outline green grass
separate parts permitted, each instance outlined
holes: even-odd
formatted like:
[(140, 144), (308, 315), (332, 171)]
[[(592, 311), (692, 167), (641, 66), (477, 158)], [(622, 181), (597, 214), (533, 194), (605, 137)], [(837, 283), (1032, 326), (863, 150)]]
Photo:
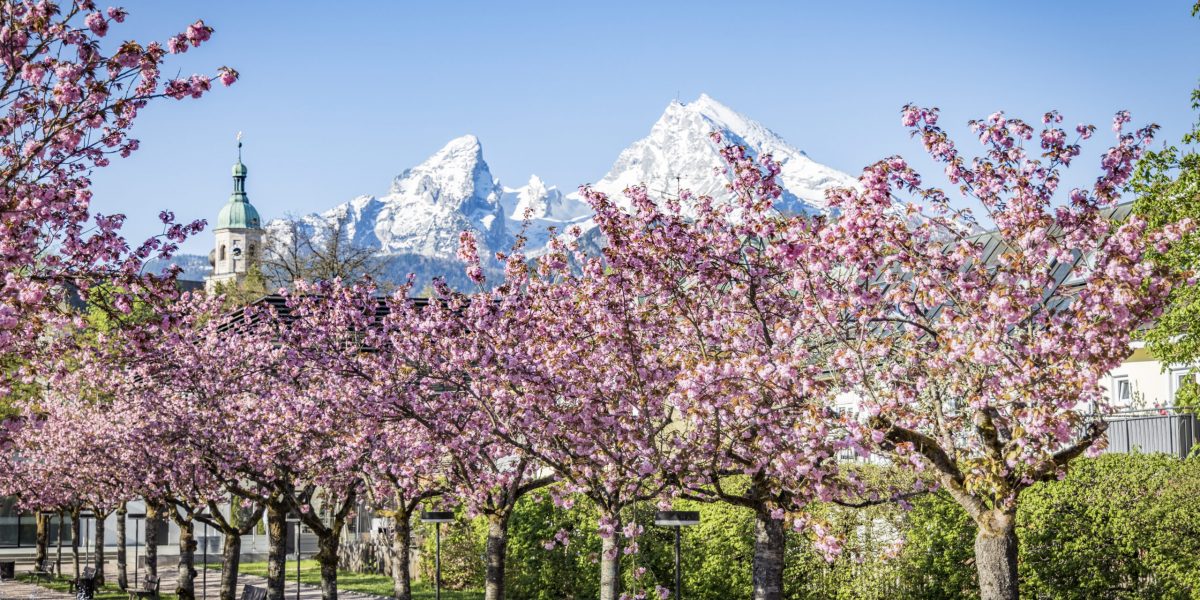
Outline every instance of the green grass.
[[(338, 589), (344, 591), (353, 591), (387, 597), (392, 597), (393, 583), (389, 576), (374, 574), (361, 574), (340, 570), (338, 574)], [(318, 587), (320, 583), (319, 564), (314, 560), (302, 560), (300, 582)], [(443, 589), (441, 596), (444, 600), (478, 600), (484, 596), (481, 591), (454, 591)], [(434, 591), (431, 585), (425, 582), (413, 582), (413, 600), (433, 600)], [(265, 577), (267, 570), (267, 562), (254, 562), (240, 564), (240, 572), (244, 574)], [(289, 581), (295, 581), (296, 571), (295, 562), (288, 562), (287, 567), (287, 576)], [(220, 568), (211, 564), (210, 568)]]
[[(71, 578), (61, 577), (50, 580), (43, 578), (35, 582), (33, 576), (26, 574), (18, 575), (18, 580), (28, 583), (35, 583), (40, 586), (51, 590), (65, 593), (69, 592)], [(108, 583), (97, 591), (94, 597), (95, 600), (128, 600), (128, 593), (119, 589), (115, 583), (115, 575), (112, 582)], [(163, 591), (160, 596), (161, 600), (177, 600), (176, 594)]]

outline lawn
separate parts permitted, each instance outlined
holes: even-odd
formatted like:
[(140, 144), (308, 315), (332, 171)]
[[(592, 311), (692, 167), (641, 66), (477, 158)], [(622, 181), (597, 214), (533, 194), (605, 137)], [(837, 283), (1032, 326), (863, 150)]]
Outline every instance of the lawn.
[[(122, 591), (116, 585), (114, 576), (114, 581), (97, 590), (93, 600), (128, 600), (128, 592)], [(44, 577), (37, 581), (37, 585), (59, 592), (69, 592), (70, 578), (61, 576), (49, 581)], [(164, 591), (160, 595), (161, 600), (176, 600), (177, 598), (175, 594)], [(34, 578), (30, 575), (26, 574), (17, 576), (20, 581), (34, 583)]]
[[(386, 597), (392, 597), (393, 583), (389, 576), (374, 574), (361, 574), (345, 571), (338, 571), (338, 590), (352, 591)], [(319, 564), (313, 560), (302, 560), (301, 565), (301, 583), (318, 586), (320, 582)], [(454, 591), (443, 589), (441, 595), (444, 600), (480, 600), (483, 596), (481, 591)], [(434, 596), (433, 586), (425, 582), (413, 582), (413, 600), (432, 600)], [(266, 577), (267, 562), (253, 562), (240, 564), (240, 573), (245, 574)], [(288, 581), (294, 581), (296, 574), (295, 562), (289, 562), (287, 566)], [(210, 568), (220, 568), (211, 565)]]

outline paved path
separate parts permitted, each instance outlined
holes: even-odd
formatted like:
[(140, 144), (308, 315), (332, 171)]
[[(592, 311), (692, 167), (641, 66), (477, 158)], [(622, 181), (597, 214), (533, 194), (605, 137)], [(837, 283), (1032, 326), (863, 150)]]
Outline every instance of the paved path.
[[(0, 600), (74, 600), (74, 595), (62, 592), (56, 592), (33, 584), (15, 581), (0, 581)], [(207, 595), (202, 595), (202, 573), (197, 577), (196, 586), (197, 599), (206, 600), (219, 600), (219, 571), (209, 572)], [(163, 579), (160, 590), (165, 594), (172, 593), (175, 587), (177, 571), (173, 569), (161, 569)], [(299, 600), (318, 600), (322, 597), (318, 586), (301, 585)], [(339, 591), (339, 599), (350, 600), (381, 600), (383, 597), (348, 591)], [(244, 575), (240, 575), (238, 585), (238, 595), (243, 585), (253, 585), (266, 588), (266, 578)], [(297, 597), (294, 579), (285, 586), (285, 600), (293, 600)]]
[(15, 581), (0, 581), (0, 600), (74, 600), (74, 596), (67, 593), (53, 591), (33, 584)]

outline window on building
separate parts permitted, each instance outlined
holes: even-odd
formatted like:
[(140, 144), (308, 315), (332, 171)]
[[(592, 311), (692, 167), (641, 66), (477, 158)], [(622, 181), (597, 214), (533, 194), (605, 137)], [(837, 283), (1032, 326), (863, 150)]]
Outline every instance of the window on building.
[[(1081, 284), (1087, 281), (1095, 269), (1097, 258), (1095, 252), (1089, 252), (1080, 259), (1077, 260), (1064, 282), (1065, 285), (1076, 285)], [(1079, 257), (1079, 251), (1073, 251), (1074, 256)]]
[(219, 260), (221, 261), (225, 261), (226, 259), (226, 246), (222, 245), (219, 250)]
[(1132, 406), (1133, 400), (1132, 383), (1127, 375), (1120, 377), (1114, 377), (1112, 391), (1112, 400), (1115, 405), (1122, 407)]
[(1173, 369), (1171, 372), (1171, 397), (1173, 402), (1183, 388), (1188, 385), (1195, 382), (1195, 376), (1190, 368), (1185, 368), (1181, 369)]
[(248, 260), (255, 260), (256, 250), (256, 244), (249, 244), (248, 249)]

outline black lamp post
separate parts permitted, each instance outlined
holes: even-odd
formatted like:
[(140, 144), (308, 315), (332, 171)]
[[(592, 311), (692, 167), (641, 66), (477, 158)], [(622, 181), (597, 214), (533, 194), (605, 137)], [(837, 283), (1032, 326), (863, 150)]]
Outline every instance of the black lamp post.
[(296, 529), (295, 548), (295, 559), (297, 571), (296, 588), (296, 600), (300, 600), (301, 586), (301, 521), (299, 515), (294, 512), (289, 512), (284, 520), (288, 523), (293, 523)]
[(143, 512), (139, 513), (127, 513), (126, 517), (134, 521), (135, 527), (135, 533), (133, 543), (135, 549), (134, 566), (134, 589), (137, 589), (138, 584), (140, 533), (140, 522), (146, 518), (146, 513)]
[[(203, 526), (203, 540), (202, 585), (202, 592), (201, 599), (207, 600), (207, 579), (208, 547), (209, 543), (208, 538), (208, 525), (206, 521), (201, 521)], [(210, 516), (204, 509), (194, 514), (194, 518), (200, 518), (206, 519)]]
[(675, 587), (674, 594), (675, 600), (681, 600), (682, 596), (681, 561), (681, 527), (697, 525), (700, 521), (700, 515), (698, 511), (658, 511), (655, 516), (655, 525), (674, 528)]
[(83, 538), (83, 545), (85, 549), (85, 557), (84, 564), (86, 565), (91, 563), (91, 556), (90, 552), (91, 546), (89, 542), (90, 534), (90, 523), (87, 519), (94, 519), (94, 513), (90, 511), (81, 511), (79, 514), (79, 518), (84, 521), (85, 528)]
[(435, 543), (436, 547), (435, 556), (435, 600), (440, 600), (440, 524), (445, 523), (453, 522), (454, 518), (454, 513), (449, 511), (423, 511), (421, 514), (421, 521), (425, 523), (431, 523), (435, 524)]

